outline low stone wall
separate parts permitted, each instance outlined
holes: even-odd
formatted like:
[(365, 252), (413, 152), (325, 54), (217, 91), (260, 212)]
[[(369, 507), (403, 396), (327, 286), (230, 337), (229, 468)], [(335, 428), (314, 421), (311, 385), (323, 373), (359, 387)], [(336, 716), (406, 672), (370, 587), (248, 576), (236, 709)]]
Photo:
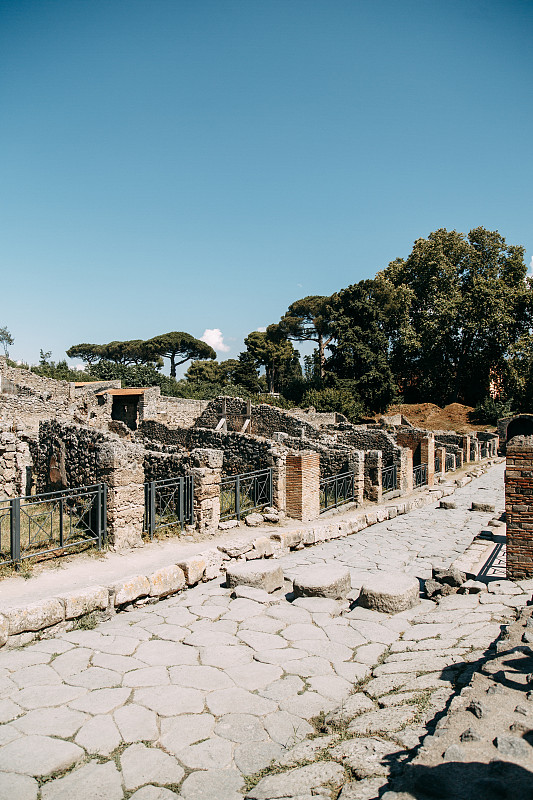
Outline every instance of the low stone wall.
[(37, 493), (97, 484), (101, 479), (101, 472), (99, 464), (99, 449), (106, 442), (107, 436), (96, 429), (55, 421), (45, 421), (40, 423), (37, 458), (34, 468), (34, 476)]
[(150, 417), (146, 412), (143, 419), (154, 419), (172, 427), (187, 428), (192, 428), (196, 421), (209, 405), (209, 401), (172, 397), (162, 396), (158, 398), (157, 408), (154, 417)]
[[(294, 437), (305, 437), (311, 439), (320, 438), (321, 434), (317, 427), (296, 417), (285, 411), (269, 404), (252, 405), (251, 429), (254, 435), (272, 439), (276, 432), (282, 432)], [(232, 418), (240, 420), (246, 419), (247, 404), (244, 399), (232, 397), (218, 397), (211, 401), (205, 410), (195, 422), (195, 428), (216, 428), (221, 418), (223, 410), (223, 403), (225, 403), (229, 428)]]
[(390, 433), (378, 427), (359, 426), (355, 426), (348, 424), (337, 425), (336, 428), (339, 432), (337, 436), (337, 442), (347, 444), (357, 449), (365, 451), (374, 450), (380, 450), (382, 453), (384, 466), (390, 466), (395, 465), (399, 467), (401, 462), (400, 449), (398, 444)]
[(19, 393), (24, 390), (41, 399), (47, 401), (51, 400), (65, 403), (69, 401), (73, 392), (73, 386), (66, 381), (59, 381), (39, 376), (27, 369), (21, 368), (15, 368), (8, 365), (5, 356), (0, 356), (0, 389), (1, 393), (10, 392)]
[(0, 431), (0, 499), (8, 499), (26, 495), (31, 488), (31, 476), (33, 461), (31, 450), (31, 439), (19, 431)]

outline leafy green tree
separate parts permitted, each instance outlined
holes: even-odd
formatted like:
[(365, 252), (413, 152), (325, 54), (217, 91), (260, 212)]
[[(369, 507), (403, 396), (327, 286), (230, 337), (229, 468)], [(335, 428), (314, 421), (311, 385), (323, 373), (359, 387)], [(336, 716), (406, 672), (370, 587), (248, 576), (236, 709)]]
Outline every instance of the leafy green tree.
[(333, 338), (330, 322), (327, 312), (328, 303), (330, 298), (323, 296), (308, 296), (292, 303), (280, 321), (279, 325), (281, 330), (287, 338), (297, 341), (312, 341), (317, 343), (320, 379), (324, 380), (325, 370), (325, 349), (332, 342)]
[(216, 360), (210, 361), (205, 361), (195, 360), (189, 366), (185, 374), (185, 380), (189, 382), (198, 384), (205, 383), (220, 384), (224, 382), (221, 366)]
[(216, 359), (216, 352), (209, 345), (202, 341), (185, 332), (174, 331), (157, 336), (144, 342), (153, 356), (159, 356), (163, 358), (169, 358), (170, 362), (170, 371), (171, 377), (176, 378), (176, 367), (192, 359)]
[(181, 396), (175, 379), (169, 377), (159, 372), (154, 366), (149, 364), (139, 365), (127, 365), (101, 359), (98, 363), (89, 366), (88, 372), (91, 379), (104, 381), (120, 379), (123, 387), (137, 387), (160, 386), (162, 394), (170, 396)]
[(246, 336), (245, 343), (248, 351), (252, 356), (256, 364), (265, 368), (268, 390), (271, 394), (275, 392), (281, 387), (282, 380), (287, 378), (287, 371), (295, 369), (295, 356), (298, 360), (298, 354), (290, 341), (286, 338), (278, 325), (269, 325), (266, 332), (255, 331)]
[(356, 399), (351, 391), (344, 389), (339, 389), (331, 387), (325, 387), (318, 389), (311, 389), (305, 392), (301, 402), (302, 407), (313, 406), (317, 412), (337, 412), (345, 415), (350, 422), (357, 423), (364, 416), (365, 410), (360, 400)]
[(9, 354), (8, 347), (14, 345), (14, 339), (5, 325), (4, 327), (0, 327), (0, 343), (4, 350), (5, 357), (8, 358)]
[(264, 377), (260, 377), (256, 360), (250, 350), (244, 350), (239, 356), (236, 364), (231, 374), (233, 383), (238, 386), (242, 387), (248, 392), (252, 394), (257, 394), (266, 389), (265, 381)]
[(335, 344), (330, 344), (331, 355), (326, 362), (330, 382), (340, 389), (348, 390), (369, 410), (382, 411), (389, 405), (397, 392), (393, 376), (388, 360), (389, 341), (387, 333), (387, 319), (381, 305), (383, 287), (374, 280), (363, 280), (333, 295), (327, 309)]
[(103, 351), (101, 345), (86, 343), (81, 343), (70, 347), (66, 352), (66, 353), (69, 358), (80, 358), (87, 364), (92, 365), (101, 359)]
[(379, 281), (397, 288), (408, 301), (408, 323), (390, 333), (391, 364), (407, 401), (433, 401), (440, 405), (457, 400), (474, 405), (488, 395), (492, 373), (505, 374), (513, 345), (530, 329), (533, 309), (531, 281), (527, 279), (523, 248), (506, 244), (505, 239), (497, 232), (478, 227), (466, 235), (441, 228), (424, 239), (417, 240), (408, 258), (394, 260), (378, 277)]

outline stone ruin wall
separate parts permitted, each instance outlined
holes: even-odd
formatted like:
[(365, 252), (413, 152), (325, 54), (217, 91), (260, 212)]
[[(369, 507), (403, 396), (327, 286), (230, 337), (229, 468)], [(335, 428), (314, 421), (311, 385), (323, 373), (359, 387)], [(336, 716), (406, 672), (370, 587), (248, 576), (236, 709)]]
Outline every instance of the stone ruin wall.
[[(251, 430), (254, 435), (272, 439), (275, 432), (281, 432), (297, 438), (303, 436), (309, 439), (318, 439), (321, 434), (318, 428), (293, 416), (286, 411), (267, 404), (252, 406)], [(196, 420), (195, 427), (215, 429), (221, 418), (223, 409), (223, 401), (225, 400), (229, 428), (233, 420), (245, 422), (247, 402), (241, 398), (229, 397), (218, 397), (211, 401), (205, 410)]]
[(38, 445), (35, 462), (33, 467), (36, 490), (39, 493), (95, 484), (101, 481), (101, 470), (99, 460), (99, 450), (108, 438), (105, 434), (95, 429), (72, 424), (67, 424), (57, 421), (44, 421), (40, 423)]
[(346, 444), (363, 451), (374, 450), (381, 450), (383, 455), (383, 467), (388, 466), (395, 465), (399, 467), (401, 459), (401, 449), (396, 442), (393, 436), (388, 432), (378, 427), (358, 426), (354, 426), (348, 423), (335, 426), (339, 432), (337, 435), (337, 442)]

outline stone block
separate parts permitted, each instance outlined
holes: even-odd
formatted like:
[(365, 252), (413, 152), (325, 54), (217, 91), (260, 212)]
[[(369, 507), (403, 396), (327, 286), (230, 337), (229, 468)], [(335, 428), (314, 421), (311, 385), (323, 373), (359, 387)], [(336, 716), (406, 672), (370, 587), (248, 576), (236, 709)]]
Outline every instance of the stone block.
[(219, 530), (229, 530), (233, 528), (235, 528), (239, 526), (239, 521), (236, 519), (231, 519), (233, 520), (228, 520), (220, 522), (219, 522), (218, 526)]
[(253, 549), (254, 557), (258, 558), (269, 557), (273, 555), (273, 549), (271, 540), (267, 536), (263, 537), (259, 537), (253, 541)]
[(206, 569), (206, 564), (205, 559), (201, 556), (193, 556), (180, 562), (176, 565), (183, 570), (186, 582), (189, 586), (197, 584), (202, 579)]
[(59, 600), (55, 598), (50, 598), (21, 607), (4, 609), (3, 612), (4, 617), (8, 620), (10, 636), (29, 631), (38, 631), (56, 624), (64, 620), (64, 610), (63, 603)]
[(248, 561), (234, 564), (228, 565), (226, 571), (226, 585), (231, 588), (241, 585), (246, 585), (265, 590), (270, 593), (284, 586), (284, 579), (283, 572), (280, 565), (275, 562), (269, 561)]
[(359, 605), (378, 611), (391, 614), (397, 613), (413, 607), (420, 602), (419, 593), (419, 582), (415, 577), (401, 573), (383, 572), (379, 574), (369, 576), (363, 583), (358, 600)]
[(302, 539), (302, 533), (298, 530), (299, 531), (276, 532), (271, 535), (271, 539), (275, 541), (279, 541), (282, 547), (286, 549), (297, 547), (301, 543)]
[(247, 526), (252, 527), (256, 527), (263, 524), (264, 518), (262, 514), (257, 513), (253, 513), (246, 516), (244, 521)]
[(163, 597), (178, 592), (186, 586), (184, 571), (176, 565), (168, 565), (156, 571), (147, 577), (150, 585), (149, 596)]
[(294, 579), (293, 584), (294, 594), (298, 597), (324, 597), (336, 599), (346, 598), (351, 589), (351, 579), (350, 572), (347, 568), (334, 565), (327, 565), (323, 566), (317, 566), (308, 568), (302, 575)]
[(114, 593), (114, 600), (115, 606), (118, 606), (133, 602), (139, 598), (148, 595), (150, 591), (150, 584), (147, 577), (143, 575), (133, 575), (115, 583), (111, 588)]
[(471, 510), (480, 512), (493, 513), (495, 512), (495, 505), (493, 504), (473, 501), (471, 505)]
[(232, 558), (237, 558), (252, 549), (253, 543), (247, 539), (234, 539), (218, 545), (218, 549)]
[(0, 647), (6, 644), (9, 633), (9, 624), (8, 619), (4, 616), (0, 614)]
[(79, 617), (97, 610), (106, 610), (108, 605), (109, 597), (109, 592), (107, 587), (99, 586), (94, 586), (63, 594), (57, 597), (64, 604), (65, 612), (65, 619), (71, 619)]
[(441, 499), (439, 504), (439, 508), (447, 510), (455, 509), (456, 507), (456, 502), (453, 500), (443, 500)]

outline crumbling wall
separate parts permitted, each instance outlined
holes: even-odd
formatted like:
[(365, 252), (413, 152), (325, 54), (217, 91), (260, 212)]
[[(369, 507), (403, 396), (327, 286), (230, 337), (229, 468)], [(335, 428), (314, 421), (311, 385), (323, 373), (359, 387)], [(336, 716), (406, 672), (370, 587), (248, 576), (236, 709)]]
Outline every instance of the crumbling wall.
[[(251, 432), (255, 435), (272, 439), (275, 432), (282, 432), (294, 437), (304, 436), (310, 439), (320, 438), (320, 431), (312, 425), (297, 418), (286, 411), (267, 404), (252, 405)], [(196, 428), (216, 428), (222, 415), (224, 401), (225, 403), (228, 422), (228, 427), (241, 427), (247, 417), (247, 404), (244, 399), (233, 397), (218, 397), (211, 401), (205, 410), (198, 418), (195, 423)], [(231, 424), (236, 421), (236, 425)]]
[(355, 426), (348, 423), (335, 426), (339, 432), (336, 437), (338, 443), (344, 443), (362, 451), (379, 450), (382, 452), (383, 466), (390, 466), (395, 465), (399, 468), (401, 459), (400, 448), (393, 435), (379, 427)]
[(39, 429), (39, 437), (36, 463), (33, 467), (37, 492), (45, 492), (96, 484), (101, 480), (98, 451), (106, 440), (106, 435), (95, 429), (50, 420), (41, 422)]
[(65, 381), (59, 381), (39, 376), (27, 369), (11, 367), (7, 363), (5, 356), (0, 356), (0, 390), (2, 394), (7, 393), (18, 395), (34, 396), (46, 401), (53, 400), (65, 403), (69, 401), (74, 392), (73, 385)]
[(29, 493), (31, 489), (33, 459), (31, 435), (29, 436), (21, 430), (9, 431), (0, 431), (0, 499), (23, 496)]
[(172, 427), (190, 428), (194, 425), (196, 421), (209, 405), (209, 401), (174, 397), (160, 396), (157, 401), (157, 405), (154, 411), (145, 409), (143, 415), (143, 420), (153, 419)]

